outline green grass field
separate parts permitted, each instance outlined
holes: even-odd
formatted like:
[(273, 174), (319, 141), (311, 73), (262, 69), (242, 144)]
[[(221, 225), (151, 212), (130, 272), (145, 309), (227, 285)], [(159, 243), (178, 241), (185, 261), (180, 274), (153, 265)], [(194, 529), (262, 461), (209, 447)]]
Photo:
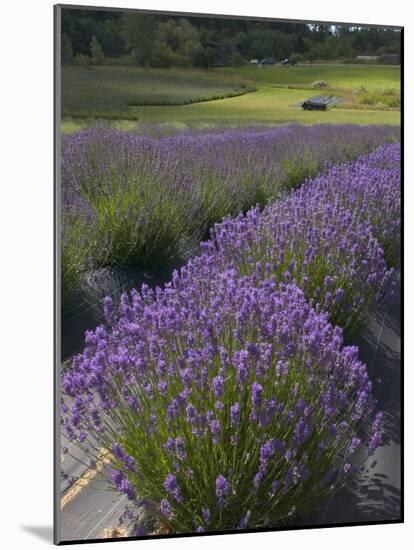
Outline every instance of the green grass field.
[(400, 89), (400, 66), (329, 64), (324, 63), (311, 65), (283, 66), (279, 65), (258, 67), (259, 66), (248, 66), (240, 68), (232, 68), (216, 69), (217, 73), (224, 72), (228, 75), (237, 76), (244, 80), (253, 82), (257, 85), (268, 86), (280, 86), (285, 87), (292, 86), (304, 89), (311, 88), (312, 83), (318, 80), (325, 80), (333, 90), (354, 90), (362, 86), (370, 90), (392, 88)]
[[(400, 68), (392, 66), (364, 65), (316, 64), (292, 67), (276, 66), (249, 66), (238, 68), (222, 68), (205, 71), (190, 69), (154, 69), (146, 70), (132, 67), (64, 68), (62, 78), (62, 132), (71, 132), (83, 127), (95, 124), (101, 119), (110, 120), (113, 125), (122, 129), (128, 129), (139, 123), (163, 123), (177, 126), (204, 127), (225, 125), (254, 124), (319, 123), (400, 124), (399, 96), (400, 88)], [(326, 112), (304, 111), (300, 108), (300, 102), (319, 93), (339, 96), (344, 104)], [(318, 80), (324, 80), (330, 86), (322, 91), (316, 90), (311, 85)], [(251, 93), (245, 93), (253, 88), (258, 90)]]

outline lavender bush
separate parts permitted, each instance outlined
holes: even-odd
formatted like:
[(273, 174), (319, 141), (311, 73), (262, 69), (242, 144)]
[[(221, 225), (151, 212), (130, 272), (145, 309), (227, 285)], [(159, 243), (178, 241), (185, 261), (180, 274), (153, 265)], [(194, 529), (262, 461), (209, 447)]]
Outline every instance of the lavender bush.
[(93, 462), (97, 450), (103, 447), (111, 451), (112, 481), (118, 490), (125, 493), (133, 506), (143, 506), (152, 520), (166, 532), (194, 532), (280, 525), (341, 486), (353, 470), (348, 458), (361, 446), (363, 434), (368, 433), (368, 454), (379, 444), (378, 417), (373, 426), (374, 404), (365, 366), (357, 358), (358, 348), (343, 347), (341, 330), (329, 324), (325, 313), (317, 313), (306, 302), (302, 291), (292, 284), (277, 285), (270, 279), (254, 285), (248, 276), (240, 278), (235, 271), (213, 272), (211, 257), (205, 256), (204, 265), (198, 264), (198, 273), (205, 276), (205, 292), (200, 292), (201, 284), (189, 285), (192, 275), (175, 278), (174, 283), (154, 293), (148, 289), (123, 297), (119, 319), (115, 320), (110, 299), (105, 304), (108, 325), (88, 334), (85, 352), (75, 359), (71, 370), (63, 375), (64, 393), (73, 399), (73, 407), (63, 406), (63, 429), (67, 436), (87, 448)]
[(137, 140), (132, 135), (101, 129), (82, 132), (65, 143), (62, 168), (62, 248), (66, 262), (62, 262), (62, 295), (67, 296), (76, 286), (77, 280), (72, 277), (73, 272), (79, 275), (84, 271), (95, 267), (114, 264), (129, 265), (154, 266), (178, 255), (182, 238), (191, 234), (191, 224), (194, 216), (186, 200), (189, 190), (184, 180), (179, 180), (172, 170), (166, 170), (161, 174), (156, 164), (159, 160), (159, 153), (141, 137)]
[(65, 257), (62, 266), (62, 291), (65, 296), (76, 286), (81, 273), (91, 268), (112, 264), (147, 266), (166, 262), (180, 255), (183, 245), (188, 239), (200, 240), (211, 226), (226, 216), (234, 216), (256, 204), (263, 206), (318, 172), (326, 163), (344, 162), (372, 149), (385, 142), (398, 139), (398, 129), (390, 127), (324, 126), (303, 127), (299, 125), (268, 129), (261, 128), (203, 132), (185, 131), (170, 136), (148, 138), (133, 132), (121, 132), (105, 128), (94, 128), (69, 136), (63, 136), (62, 149), (62, 236)]

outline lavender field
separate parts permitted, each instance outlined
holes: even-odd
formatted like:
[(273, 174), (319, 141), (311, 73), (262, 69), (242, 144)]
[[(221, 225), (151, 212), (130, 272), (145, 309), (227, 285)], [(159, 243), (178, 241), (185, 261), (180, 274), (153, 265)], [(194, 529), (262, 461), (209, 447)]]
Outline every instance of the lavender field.
[[(199, 253), (186, 262), (163, 287), (144, 286), (122, 295), (119, 305), (109, 296), (102, 303), (106, 322), (85, 334), (85, 348), (62, 371), (62, 430), (66, 438), (85, 452), (90, 469), (105, 461), (111, 487), (125, 495), (128, 503), (122, 519), (132, 522), (134, 535), (202, 532), (275, 527), (291, 524), (351, 482), (381, 444), (383, 435), (383, 412), (378, 408), (373, 382), (352, 341), (375, 304), (387, 304), (393, 295), (400, 266), (401, 201), (399, 129), (391, 127), (322, 126), (183, 132), (149, 137), (100, 127), (64, 137), (62, 145), (62, 298), (69, 297), (87, 272), (105, 265), (160, 266), (179, 258), (188, 241), (199, 243)], [(78, 481), (63, 470), (62, 476), (72, 484)]]
[(187, 131), (165, 133), (161, 126), (126, 132), (99, 127), (62, 137), (62, 219), (61, 240), (62, 300), (65, 305), (79, 286), (84, 275), (101, 266), (134, 266), (156, 269), (181, 259), (190, 242), (192, 247), (209, 235), (210, 228), (225, 217), (232, 217), (257, 205), (261, 208), (281, 197), (331, 164), (346, 162), (383, 144), (399, 140), (399, 128), (387, 126), (322, 125), (307, 127), (293, 125), (277, 128), (250, 128), (215, 131)]

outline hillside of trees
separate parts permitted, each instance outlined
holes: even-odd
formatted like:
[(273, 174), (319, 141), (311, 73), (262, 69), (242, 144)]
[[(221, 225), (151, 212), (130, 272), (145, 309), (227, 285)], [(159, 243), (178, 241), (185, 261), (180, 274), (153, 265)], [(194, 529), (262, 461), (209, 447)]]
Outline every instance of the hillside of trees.
[(82, 10), (62, 8), (62, 63), (70, 65), (100, 65), (106, 62), (132, 64), (150, 67), (207, 67), (219, 65), (240, 65), (247, 61), (271, 57), (277, 61), (287, 58), (297, 61), (334, 60), (353, 60), (359, 55), (370, 56), (388, 54), (400, 54), (400, 31), (385, 28), (337, 26), (274, 22), (260, 22), (248, 20), (137, 14), (129, 12)]

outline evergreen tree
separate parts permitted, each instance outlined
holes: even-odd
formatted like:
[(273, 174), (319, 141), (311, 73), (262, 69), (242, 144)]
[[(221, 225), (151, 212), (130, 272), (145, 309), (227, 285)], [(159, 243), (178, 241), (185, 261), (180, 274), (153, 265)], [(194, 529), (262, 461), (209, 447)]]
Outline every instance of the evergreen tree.
[(90, 45), (90, 49), (92, 60), (93, 65), (94, 65), (98, 66), (103, 64), (105, 58), (104, 53), (102, 47), (100, 43), (95, 36), (93, 36)]

